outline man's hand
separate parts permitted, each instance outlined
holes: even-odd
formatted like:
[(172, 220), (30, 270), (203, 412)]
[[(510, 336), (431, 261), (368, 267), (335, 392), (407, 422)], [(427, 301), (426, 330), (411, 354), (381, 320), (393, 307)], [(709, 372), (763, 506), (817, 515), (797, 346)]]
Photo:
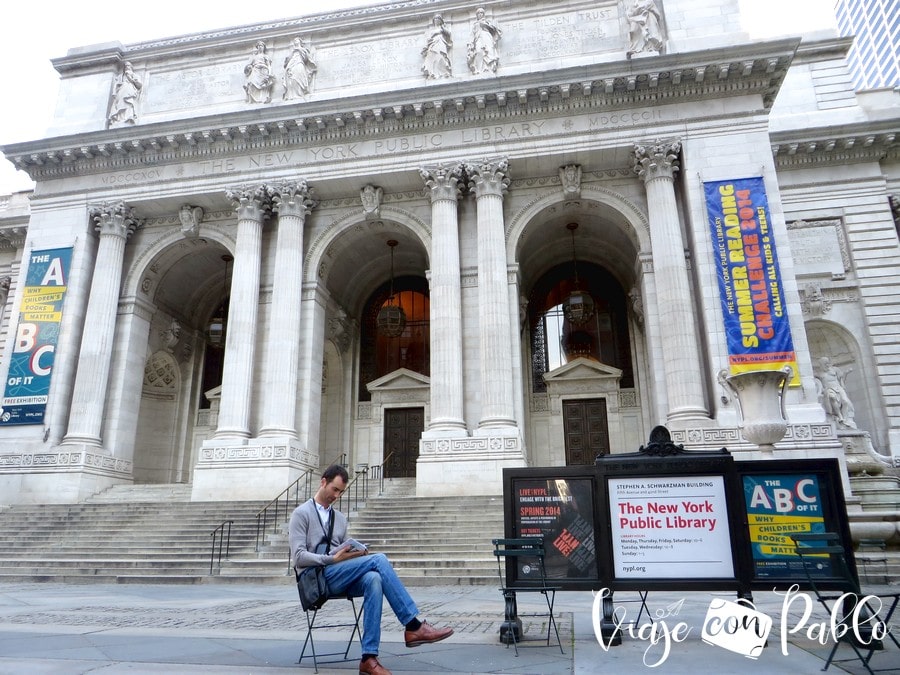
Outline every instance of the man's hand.
[(362, 556), (368, 554), (368, 550), (356, 551), (351, 550), (349, 544), (345, 544), (334, 553), (334, 562), (336, 563)]

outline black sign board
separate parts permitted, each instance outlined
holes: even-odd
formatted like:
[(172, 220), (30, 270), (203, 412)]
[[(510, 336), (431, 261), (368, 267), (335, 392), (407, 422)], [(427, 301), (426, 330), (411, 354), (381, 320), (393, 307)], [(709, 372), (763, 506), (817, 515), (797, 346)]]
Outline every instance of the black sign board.
[[(610, 455), (600, 458), (595, 466), (504, 469), (505, 537), (543, 536), (547, 552), (545, 570), (553, 584), (566, 590), (735, 590), (743, 597), (752, 589), (771, 590), (796, 584), (808, 589), (808, 580), (789, 535), (795, 532), (833, 532), (839, 534), (851, 565), (855, 567), (838, 463), (837, 459), (735, 461), (729, 453), (688, 452), (681, 448), (679, 453), (661, 457), (639, 453)], [(509, 562), (508, 583), (513, 586), (533, 581), (537, 571), (528, 561)], [(826, 559), (816, 572), (825, 589), (833, 573)]]
[[(505, 520), (507, 537), (531, 537), (543, 536), (545, 543), (545, 573), (554, 585), (570, 590), (593, 588), (599, 575), (595, 545), (597, 526), (595, 497), (597, 493), (596, 478), (592, 467), (556, 467), (552, 469), (520, 469), (504, 471)], [(512, 585), (523, 584), (539, 578), (539, 571), (526, 559), (508, 559), (507, 580)]]
[(603, 493), (598, 541), (606, 556), (601, 567), (605, 572), (599, 580), (601, 586), (613, 590), (675, 590), (696, 588), (746, 591), (745, 562), (740, 553), (747, 548), (733, 458), (727, 453), (715, 453), (685, 453), (674, 456), (650, 458), (636, 455), (607, 456), (597, 461), (598, 481)]
[[(742, 489), (750, 554), (750, 573), (753, 587), (761, 589), (785, 588), (795, 583), (806, 586), (807, 576), (789, 535), (797, 533), (831, 532), (839, 535), (852, 571), (856, 574), (838, 459), (813, 460), (764, 460), (737, 462), (736, 466)], [(828, 558), (824, 557), (812, 572), (821, 588), (829, 588), (829, 579), (836, 578)]]

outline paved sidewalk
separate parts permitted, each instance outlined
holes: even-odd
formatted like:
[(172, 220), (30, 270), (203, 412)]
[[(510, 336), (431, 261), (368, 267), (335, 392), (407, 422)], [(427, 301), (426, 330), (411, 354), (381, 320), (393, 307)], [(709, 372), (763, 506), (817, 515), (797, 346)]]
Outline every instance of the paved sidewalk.
[[(296, 664), (306, 627), (291, 580), (286, 577), (284, 585), (78, 585), (22, 583), (0, 583), (0, 673), (36, 675), (98, 673), (209, 673), (258, 675), (313, 672), (311, 660)], [(711, 599), (733, 600), (732, 594), (658, 593), (647, 598), (656, 621), (651, 625), (642, 617), (645, 634), (625, 637), (622, 646), (603, 648), (593, 633), (591, 593), (569, 592), (557, 595), (557, 614), (565, 653), (537, 642), (521, 648), (519, 657), (497, 640), (503, 613), (503, 601), (496, 588), (447, 586), (410, 589), (424, 617), (436, 625), (452, 625), (456, 633), (444, 642), (408, 650), (402, 642), (402, 632), (386, 605), (380, 661), (395, 673), (509, 673), (543, 675), (614, 673), (718, 674), (765, 673), (800, 675), (821, 672), (828, 649), (798, 631), (782, 646), (782, 598), (772, 593), (756, 594), (757, 609), (774, 619), (768, 643), (757, 660), (702, 641), (701, 634)], [(320, 666), (319, 673), (355, 674), (359, 656), (358, 642), (351, 648), (351, 661)], [(871, 665), (900, 673), (900, 653), (892, 644), (890, 649), (876, 654)], [(337, 630), (316, 636), (318, 652), (335, 651), (350, 632)], [(622, 593), (614, 598), (632, 620), (640, 607), (635, 593)], [(537, 620), (524, 618), (526, 638), (539, 636), (546, 625)], [(531, 594), (522, 594), (518, 602), (521, 614), (539, 608)], [(796, 627), (802, 608), (795, 602), (785, 621), (788, 628)], [(350, 604), (342, 601), (328, 604), (330, 613), (346, 617)], [(857, 663), (830, 667), (829, 672), (864, 673)], [(852, 656), (850, 648), (842, 644), (838, 658)], [(817, 611), (809, 622), (828, 620)], [(646, 634), (655, 626), (655, 642)]]

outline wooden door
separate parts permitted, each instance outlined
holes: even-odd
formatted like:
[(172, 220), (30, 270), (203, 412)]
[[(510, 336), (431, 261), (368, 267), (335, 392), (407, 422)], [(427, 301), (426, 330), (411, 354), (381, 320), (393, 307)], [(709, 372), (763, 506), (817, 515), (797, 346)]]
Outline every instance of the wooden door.
[(597, 455), (609, 454), (609, 438), (605, 398), (596, 399), (563, 400), (563, 417), (567, 465), (592, 465)]
[(424, 429), (424, 408), (407, 408), (385, 409), (384, 414), (384, 456), (387, 460), (384, 469), (384, 477), (389, 478), (415, 477), (420, 438)]

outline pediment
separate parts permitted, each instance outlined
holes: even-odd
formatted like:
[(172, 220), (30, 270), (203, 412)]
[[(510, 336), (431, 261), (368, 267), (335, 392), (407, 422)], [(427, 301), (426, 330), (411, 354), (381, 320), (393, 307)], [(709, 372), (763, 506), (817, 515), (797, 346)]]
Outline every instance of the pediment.
[(219, 385), (205, 392), (204, 392), (207, 399), (211, 401), (215, 399), (219, 399), (221, 397), (222, 385)]
[(368, 383), (366, 386), (369, 392), (373, 394), (379, 392), (413, 389), (420, 389), (424, 387), (430, 387), (430, 378), (420, 373), (405, 368), (401, 368)]
[(612, 379), (618, 380), (622, 374), (622, 370), (587, 358), (579, 357), (543, 375), (546, 384), (568, 382), (585, 380)]

